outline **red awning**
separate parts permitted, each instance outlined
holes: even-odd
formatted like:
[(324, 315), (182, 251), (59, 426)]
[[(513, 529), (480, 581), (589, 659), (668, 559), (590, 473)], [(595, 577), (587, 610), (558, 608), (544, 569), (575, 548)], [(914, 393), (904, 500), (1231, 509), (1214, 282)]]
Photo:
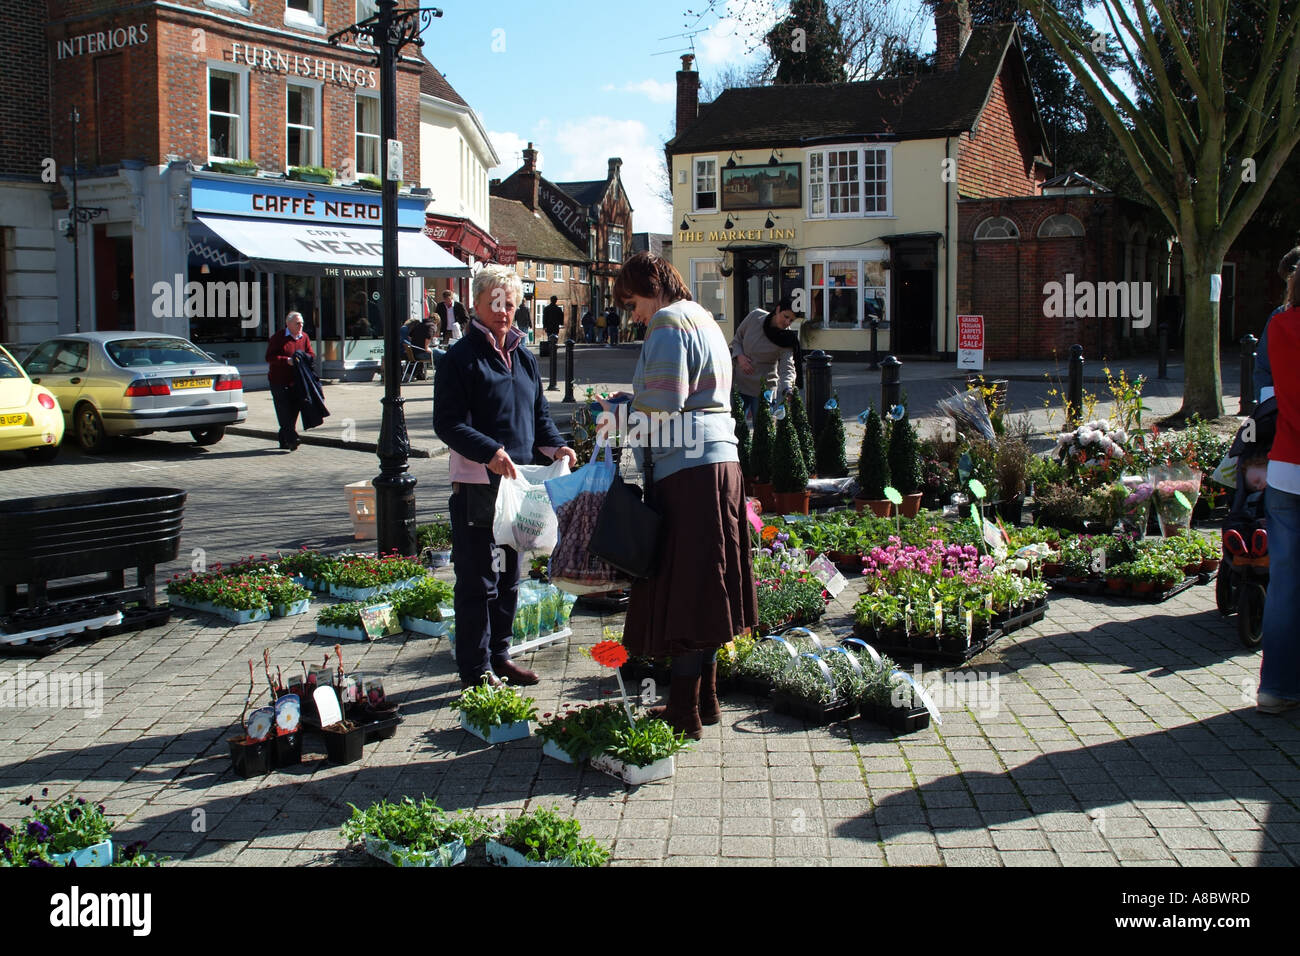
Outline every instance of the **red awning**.
[(471, 256), (478, 262), (491, 262), (496, 258), (497, 243), (495, 239), (468, 220), (441, 217), (426, 213), (426, 225), (424, 231), (427, 236), (462, 261), (468, 261)]

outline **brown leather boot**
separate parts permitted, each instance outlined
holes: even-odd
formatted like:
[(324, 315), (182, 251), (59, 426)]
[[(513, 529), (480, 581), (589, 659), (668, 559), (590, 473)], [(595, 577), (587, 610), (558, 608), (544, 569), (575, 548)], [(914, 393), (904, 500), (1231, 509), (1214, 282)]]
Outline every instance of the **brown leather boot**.
[(706, 725), (717, 725), (720, 721), (720, 707), (716, 687), (717, 663), (716, 658), (704, 664), (702, 668), (699, 695), (699, 713), (701, 724)]
[(694, 740), (702, 739), (702, 727), (699, 710), (700, 676), (674, 676), (671, 681), (669, 705), (662, 710), (660, 717), (667, 722), (675, 730)]

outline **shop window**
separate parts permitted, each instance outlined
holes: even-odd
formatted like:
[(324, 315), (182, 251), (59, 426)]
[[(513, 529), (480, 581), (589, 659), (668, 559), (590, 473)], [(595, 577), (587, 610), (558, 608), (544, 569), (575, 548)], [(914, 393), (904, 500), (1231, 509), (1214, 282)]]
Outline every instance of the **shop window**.
[(717, 172), (717, 157), (694, 159), (694, 187), (692, 211), (698, 213), (710, 213), (718, 211)]
[(892, 203), (891, 186), (892, 149), (887, 147), (863, 147), (859, 148), (816, 150), (808, 152), (808, 217), (813, 218), (854, 218), (891, 215)]
[(1000, 216), (987, 218), (980, 222), (975, 231), (974, 236), (975, 240), (988, 240), (1015, 239), (1019, 238), (1018, 227), (1010, 218)]
[(376, 97), (358, 94), (356, 102), (356, 169), (357, 175), (381, 176), (380, 160), (380, 100)]
[(313, 87), (289, 84), (287, 88), (287, 108), (286, 129), (287, 163), (288, 167), (317, 165), (319, 155), (317, 122), (316, 91)]
[(1085, 234), (1083, 225), (1077, 218), (1069, 214), (1055, 214), (1045, 219), (1038, 229), (1038, 238), (1054, 238), (1083, 237)]
[(208, 93), (209, 127), (209, 160), (236, 159), (247, 159), (247, 142), (244, 109), (245, 94), (244, 73), (215, 69), (209, 69)]
[(852, 329), (869, 328), (873, 315), (883, 322), (888, 320), (887, 305), (887, 281), (882, 262), (877, 260), (846, 259), (811, 262), (809, 320), (820, 321), (825, 328)]

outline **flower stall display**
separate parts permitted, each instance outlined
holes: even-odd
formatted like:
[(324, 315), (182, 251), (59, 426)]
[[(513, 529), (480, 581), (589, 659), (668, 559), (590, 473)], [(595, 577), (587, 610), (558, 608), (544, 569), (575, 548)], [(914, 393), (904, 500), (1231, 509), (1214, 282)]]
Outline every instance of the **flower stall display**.
[(791, 625), (807, 625), (815, 622), (823, 616), (829, 596), (822, 584), (809, 570), (807, 557), (803, 552), (789, 549), (789, 532), (775, 533), (771, 546), (762, 548), (754, 555), (753, 568), (758, 597), (759, 629), (766, 633)]
[(277, 554), (275, 565), (279, 572), (290, 576), (299, 584), (316, 592), (328, 592), (329, 582), (342, 564), (338, 558), (305, 547), (289, 555)]
[(1076, 428), (1059, 433), (1056, 439), (1056, 455), (1061, 461), (1078, 466), (1090, 467), (1103, 466), (1110, 462), (1123, 460), (1129, 451), (1130, 434), (1119, 424), (1112, 425), (1109, 419), (1098, 419), (1082, 424)]
[(899, 736), (927, 728), (932, 718), (939, 719), (937, 710), (909, 675), (898, 669), (891, 658), (883, 656), (877, 660), (863, 663), (863, 676), (858, 688), (857, 701), (860, 715), (863, 719), (884, 725)]
[(820, 651), (822, 646), (816, 637), (809, 632), (788, 637), (769, 635), (759, 640), (745, 656), (737, 662), (734, 671), (737, 689), (761, 697), (769, 695), (780, 674), (789, 667), (800, 654)]
[(178, 606), (211, 613), (237, 624), (270, 620), (272, 613), (271, 597), (275, 596), (282, 602), (280, 610), (286, 613), (303, 613), (307, 608), (302, 602), (310, 598), (308, 591), (284, 576), (258, 573), (238, 574), (209, 573), (173, 579), (166, 588), (170, 600)]
[(483, 684), (466, 689), (450, 706), (460, 713), (460, 723), (463, 729), (491, 744), (524, 738), (531, 735), (531, 721), (536, 719), (535, 699), (521, 697), (515, 690), (504, 683), (493, 687), (485, 674)]
[(801, 654), (775, 677), (772, 695), (774, 711), (797, 717), (815, 725), (823, 725), (850, 716), (856, 709), (855, 701), (858, 683), (861, 679), (861, 666), (852, 652), (833, 648), (842, 652), (819, 655), (808, 653)]
[(578, 764), (607, 749), (613, 740), (617, 729), (628, 724), (621, 703), (607, 701), (597, 704), (566, 705), (562, 713), (542, 715), (543, 721), (537, 728), (536, 735), (543, 739), (543, 754), (569, 764)]
[(427, 570), (416, 558), (403, 557), (395, 553), (381, 556), (354, 554), (339, 556), (340, 565), (330, 578), (330, 594), (345, 600), (362, 601), (413, 586), (427, 576)]
[(350, 641), (367, 641), (368, 637), (363, 625), (361, 613), (366, 606), (363, 602), (344, 602), (323, 607), (316, 617), (317, 632), (322, 635)]
[(450, 867), (464, 862), (467, 848), (484, 839), (492, 832), (491, 824), (479, 815), (462, 811), (451, 815), (425, 796), (417, 801), (408, 796), (397, 802), (379, 801), (362, 810), (350, 803), (351, 817), (342, 827), (342, 835), (350, 841), (363, 843), (368, 854), (378, 860), (399, 867)]
[(1184, 464), (1152, 466), (1148, 473), (1148, 480), (1152, 485), (1157, 517), (1161, 533), (1166, 537), (1185, 531), (1190, 528), (1193, 510), (1200, 493), (1202, 473), (1197, 469)]
[(689, 746), (686, 735), (676, 732), (665, 720), (644, 718), (630, 722), (620, 721), (614, 730), (613, 735), (601, 751), (590, 756), (591, 766), (618, 778), (631, 787), (672, 776), (675, 770), (674, 755)]
[(422, 558), (426, 560), (430, 568), (437, 568), (449, 565), (451, 560), (451, 526), (449, 521), (437, 521), (418, 526), (416, 530), (417, 542)]
[(496, 837), (489, 839), (487, 845), (487, 858), (489, 863), (500, 866), (603, 866), (608, 863), (610, 851), (593, 838), (582, 836), (580, 821), (562, 816), (557, 809), (540, 808), (510, 820)]
[[(0, 867), (67, 867), (156, 866), (165, 861), (156, 855), (143, 852), (146, 842), (140, 841), (115, 849), (111, 835), (113, 824), (108, 820), (103, 804), (93, 804), (83, 797), (70, 796), (40, 808), (34, 796), (29, 796), (18, 803), (34, 809), (13, 828), (0, 822)], [(41, 797), (48, 796), (49, 788), (43, 788)]]
[(392, 597), (392, 602), (404, 630), (433, 636), (446, 636), (449, 632), (448, 620), (454, 616), (453, 600), (455, 591), (450, 583), (430, 576), (422, 579), (411, 587), (395, 592)]

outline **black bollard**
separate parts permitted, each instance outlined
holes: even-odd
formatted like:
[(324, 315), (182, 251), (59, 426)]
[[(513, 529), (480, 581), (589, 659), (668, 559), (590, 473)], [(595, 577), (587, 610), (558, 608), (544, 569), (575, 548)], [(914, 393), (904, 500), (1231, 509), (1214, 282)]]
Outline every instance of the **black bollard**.
[(814, 436), (819, 436), (829, 413), (825, 406), (832, 394), (832, 386), (831, 357), (823, 350), (815, 350), (805, 355), (804, 381), (805, 403), (810, 423)]
[(571, 338), (566, 341), (566, 366), (565, 393), (563, 398), (563, 402), (572, 404), (575, 400), (573, 391), (574, 377), (574, 360), (575, 340)]
[(1070, 355), (1066, 404), (1066, 420), (1068, 425), (1078, 425), (1082, 413), (1083, 377), (1084, 361), (1082, 345), (1077, 344), (1072, 346)]
[(1248, 333), (1241, 339), (1240, 412), (1241, 416), (1248, 416), (1253, 414), (1256, 408), (1256, 400), (1253, 376), (1258, 341), (1254, 335)]
[(1169, 336), (1168, 323), (1161, 321), (1158, 325), (1158, 365), (1157, 378), (1162, 380), (1167, 378), (1167, 364), (1169, 341)]
[(890, 353), (880, 364), (881, 378), (881, 407), (880, 412), (882, 417), (887, 414), (892, 407), (901, 403), (901, 374), (902, 362)]
[(549, 390), (553, 391), (557, 389), (558, 349), (558, 333), (552, 333), (549, 337), (550, 379)]

